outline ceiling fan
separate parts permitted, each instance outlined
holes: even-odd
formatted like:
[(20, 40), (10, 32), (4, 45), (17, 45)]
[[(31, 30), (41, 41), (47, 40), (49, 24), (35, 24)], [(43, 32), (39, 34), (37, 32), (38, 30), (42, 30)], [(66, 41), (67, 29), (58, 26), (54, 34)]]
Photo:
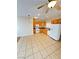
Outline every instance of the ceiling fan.
[(60, 10), (61, 8), (61, 6), (59, 4), (62, 2), (59, 0), (48, 0), (49, 3), (46, 3), (38, 7), (37, 8), (37, 9), (41, 9), (43, 7), (47, 5), (48, 6), (46, 11), (45, 12), (45, 13), (49, 13), (48, 12), (50, 8), (55, 8), (56, 10)]

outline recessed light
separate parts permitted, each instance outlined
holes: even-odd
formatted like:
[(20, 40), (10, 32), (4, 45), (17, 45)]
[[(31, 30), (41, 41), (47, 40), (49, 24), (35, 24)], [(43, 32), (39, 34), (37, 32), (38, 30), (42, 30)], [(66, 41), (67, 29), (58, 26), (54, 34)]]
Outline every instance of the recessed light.
[(40, 14), (37, 15), (40, 16)]

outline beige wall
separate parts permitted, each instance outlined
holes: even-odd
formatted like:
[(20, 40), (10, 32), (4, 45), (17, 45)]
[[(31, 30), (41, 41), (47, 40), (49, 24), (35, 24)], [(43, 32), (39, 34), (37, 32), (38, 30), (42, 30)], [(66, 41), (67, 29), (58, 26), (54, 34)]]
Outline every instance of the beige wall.
[(17, 36), (23, 36), (32, 35), (32, 28), (33, 30), (32, 22), (32, 18), (30, 18), (23, 16), (18, 16), (17, 19)]

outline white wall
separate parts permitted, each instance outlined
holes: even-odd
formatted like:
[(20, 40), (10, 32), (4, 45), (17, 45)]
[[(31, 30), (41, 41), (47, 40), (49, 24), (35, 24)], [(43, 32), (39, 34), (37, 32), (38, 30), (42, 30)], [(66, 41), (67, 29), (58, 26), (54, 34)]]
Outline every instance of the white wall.
[(18, 16), (17, 19), (17, 36), (23, 36), (32, 35), (33, 32), (32, 31), (33, 28), (32, 23), (32, 18), (30, 18), (23, 16)]

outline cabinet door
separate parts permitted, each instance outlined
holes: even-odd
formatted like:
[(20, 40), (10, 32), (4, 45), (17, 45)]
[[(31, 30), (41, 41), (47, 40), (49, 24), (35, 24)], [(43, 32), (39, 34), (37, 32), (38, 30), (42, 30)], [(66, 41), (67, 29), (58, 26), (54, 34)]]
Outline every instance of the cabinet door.
[(36, 28), (36, 33), (39, 33), (40, 32), (39, 25), (40, 24), (36, 24), (35, 30)]

